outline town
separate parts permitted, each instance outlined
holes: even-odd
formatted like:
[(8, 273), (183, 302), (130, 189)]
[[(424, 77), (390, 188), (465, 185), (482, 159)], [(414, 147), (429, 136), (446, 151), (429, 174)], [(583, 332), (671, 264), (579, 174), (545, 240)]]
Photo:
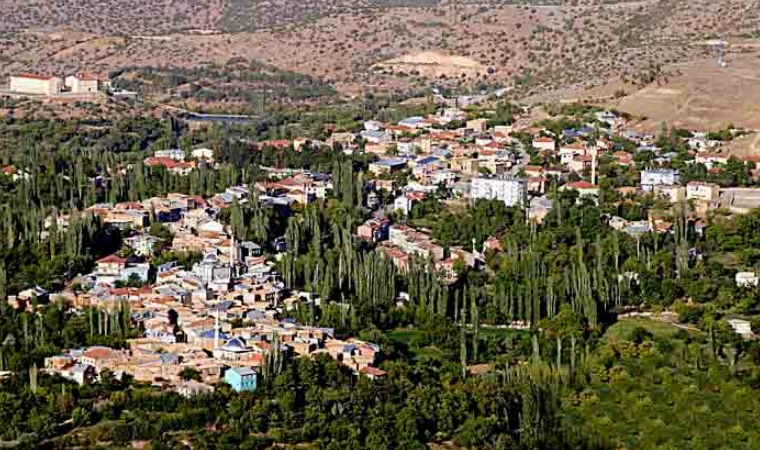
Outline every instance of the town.
[[(206, 392), (222, 379), (238, 390), (253, 389), (267, 355), (275, 351), (303, 357), (324, 353), (371, 379), (386, 374), (377, 366), (382, 349), (372, 342), (338, 338), (333, 330), (300, 324), (288, 315), (304, 304), (336, 301), (286, 287), (276, 262), (286, 250), (284, 238), (267, 236), (268, 242), (236, 241), (233, 229), (216, 218), (224, 210), (251, 202), (288, 211), (327, 199), (334, 187), (329, 174), (272, 170), (268, 181), (234, 186), (208, 198), (177, 193), (134, 202), (95, 204), (82, 211), (127, 234), (122, 251), (98, 260), (93, 273), (76, 275), (64, 292), (47, 292), (36, 286), (7, 298), (11, 306), (28, 309), (50, 302), (62, 302), (77, 309), (93, 308), (112, 311), (127, 307), (132, 325), (141, 331), (124, 350), (97, 347), (77, 349), (45, 359), (45, 370), (82, 383), (94, 382), (103, 369), (187, 393)], [(760, 188), (723, 187), (704, 178), (683, 182), (671, 163), (682, 155), (662, 151), (653, 135), (628, 130), (623, 116), (606, 110), (593, 113), (593, 120), (556, 132), (532, 122), (526, 108), (512, 124), (489, 126), (489, 120), (451, 107), (427, 117), (409, 117), (396, 124), (368, 121), (358, 133), (335, 133), (325, 142), (301, 139), (259, 143), (256, 148), (277, 147), (299, 153), (305, 146), (340, 146), (343, 152), (372, 155), (361, 200), (372, 216), (355, 229), (355, 238), (372, 244), (401, 271), (408, 270), (410, 256), (430, 260), (447, 284), (457, 280), (457, 264), (479, 271), (486, 265), (485, 253), (503, 251), (502, 243), (495, 235), (469, 246), (445, 246), (435, 241), (428, 230), (410, 226), (420, 206), (431, 200), (452, 205), (474, 203), (480, 199), (495, 200), (524, 212), (524, 221), (540, 224), (552, 208), (557, 195), (569, 192), (580, 202), (598, 203), (608, 173), (639, 173), (636, 184), (615, 188), (623, 200), (648, 195), (664, 206), (643, 220), (630, 220), (611, 214), (605, 216), (606, 225), (635, 237), (650, 233), (672, 233), (676, 206), (687, 203), (691, 206), (688, 218), (700, 234), (710, 211), (724, 210), (731, 214), (744, 214), (760, 206)], [(188, 176), (200, 167), (214, 167), (214, 151), (200, 147), (188, 151), (177, 149), (158, 150), (143, 161), (147, 167), (159, 166), (178, 176)], [(730, 158), (719, 152), (723, 142), (703, 133), (689, 133), (689, 164), (702, 164), (709, 174), (721, 174)], [(173, 260), (157, 266), (152, 261), (158, 247), (173, 253), (194, 252), (202, 255), (201, 260), (185, 268)], [(759, 277), (753, 270), (736, 273), (736, 284), (757, 286)], [(1, 172), (17, 181), (29, 168), (6, 165)], [(69, 226), (70, 214), (48, 218), (61, 230)], [(150, 233), (156, 225), (169, 231), (170, 242)], [(744, 161), (755, 180), (760, 174), (753, 158)], [(746, 334), (748, 321), (735, 320), (731, 322)], [(201, 375), (198, 381), (181, 377), (187, 370)], [(275, 261), (264, 253), (267, 248), (274, 249)]]
[[(38, 373), (85, 388), (112, 385), (114, 379), (176, 394), (190, 402), (227, 391), (252, 394), (271, 388), (287, 361), (334, 361), (357, 383), (388, 383), (400, 354), (411, 354), (416, 363), (464, 380), (482, 373), (517, 373), (544, 357), (538, 346), (555, 345), (556, 367), (576, 367), (576, 339), (587, 339), (613, 322), (642, 321), (695, 333), (706, 331), (710, 296), (695, 288), (674, 301), (648, 285), (654, 272), (667, 283), (710, 259), (710, 245), (717, 247), (711, 225), (752, 218), (760, 206), (760, 158), (733, 156), (726, 148), (749, 131), (736, 128), (702, 131), (664, 128), (658, 133), (646, 132), (627, 113), (588, 105), (559, 106), (552, 111), (494, 100), (461, 107), (438, 105), (430, 114), (405, 116), (399, 120), (362, 119), (348, 127), (331, 126), (319, 136), (252, 140), (233, 133), (220, 144), (211, 125), (189, 131), (208, 139), (164, 141), (160, 145), (131, 153), (132, 159), (102, 159), (85, 170), (78, 155), (61, 180), (76, 180), (76, 188), (63, 187), (72, 208), (46, 209), (34, 226), (13, 219), (9, 209), (3, 209), (3, 226), (25, 227), (45, 254), (85, 252), (92, 260), (67, 259), (62, 274), (50, 283), (22, 284), (6, 293), (3, 304), (36, 322), (51, 309), (82, 321), (89, 333), (88, 345), (60, 348), (29, 365), (29, 385), (36, 389)], [(741, 254), (731, 262), (728, 292), (751, 296), (760, 284), (753, 254)], [(756, 341), (757, 324), (749, 304), (719, 317), (739, 346)], [(40, 169), (17, 158), (0, 167), (0, 183), (13, 188), (33, 186)], [(57, 96), (62, 86), (54, 79), (23, 75), (12, 79), (12, 91)], [(68, 85), (72, 92), (101, 91), (101, 78), (76, 75)], [(24, 336), (6, 334), (2, 350), (17, 349), (35, 340), (24, 327)], [(0, 372), (5, 380), (23, 376), (0, 354)], [(452, 335), (461, 357), (454, 365), (437, 356), (443, 346), (450, 356)], [(575, 334), (556, 333), (552, 320), (571, 320)], [(564, 271), (550, 274), (544, 259), (555, 257)], [(604, 242), (584, 241), (589, 230), (611, 236)], [(173, 118), (159, 129), (173, 131), (183, 126)], [(667, 244), (675, 248), (673, 261), (658, 250)], [(484, 345), (481, 336), (490, 334), (497, 343)], [(534, 252), (534, 245), (557, 255)], [(540, 237), (548, 227), (557, 235)], [(624, 244), (628, 257), (618, 262)], [(415, 349), (414, 338), (428, 343)]]

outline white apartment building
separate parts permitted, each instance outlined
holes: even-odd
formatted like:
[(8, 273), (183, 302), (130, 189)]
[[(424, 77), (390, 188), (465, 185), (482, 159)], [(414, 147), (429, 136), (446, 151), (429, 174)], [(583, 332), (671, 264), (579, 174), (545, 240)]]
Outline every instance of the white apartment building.
[(526, 182), (522, 179), (505, 176), (488, 178), (482, 177), (473, 178), (471, 182), (470, 197), (473, 201), (479, 199), (493, 199), (502, 201), (508, 206), (515, 206), (523, 203), (526, 195)]
[(184, 161), (186, 155), (184, 151), (180, 149), (167, 149), (165, 150), (158, 150), (154, 152), (154, 157), (159, 158), (169, 158), (175, 161)]
[(648, 169), (641, 172), (641, 185), (643, 190), (649, 191), (653, 190), (654, 186), (666, 185), (668, 186), (677, 185), (680, 179), (680, 175), (678, 171), (673, 169)]
[(55, 95), (60, 93), (62, 83), (59, 78), (32, 74), (21, 74), (10, 77), (10, 90), (14, 92), (25, 94), (44, 95)]
[(687, 199), (691, 199), (707, 201), (714, 201), (719, 198), (720, 190), (720, 186), (714, 183), (711, 183), (699, 181), (692, 181), (687, 184), (686, 189), (686, 193)]

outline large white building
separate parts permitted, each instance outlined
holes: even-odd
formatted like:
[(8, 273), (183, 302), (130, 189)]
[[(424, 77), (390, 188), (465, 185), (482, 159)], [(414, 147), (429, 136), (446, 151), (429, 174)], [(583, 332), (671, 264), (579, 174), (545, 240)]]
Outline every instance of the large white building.
[(678, 184), (680, 179), (680, 175), (678, 171), (673, 169), (649, 169), (641, 171), (641, 185), (644, 190), (651, 191), (656, 186), (667, 185), (669, 186)]
[(66, 77), (64, 84), (69, 91), (74, 94), (94, 94), (102, 91), (106, 91), (110, 89), (110, 81), (107, 74), (93, 73), (84, 72), (86, 73), (79, 73)]
[(46, 95), (55, 95), (60, 93), (62, 83), (59, 78), (32, 74), (18, 74), (10, 77), (10, 90), (14, 92), (23, 94)]
[(687, 199), (693, 199), (707, 201), (714, 201), (719, 198), (720, 190), (720, 186), (714, 183), (710, 183), (701, 181), (692, 181), (687, 184), (686, 191), (686, 195)]
[(526, 194), (526, 183), (524, 179), (516, 178), (507, 176), (484, 178), (486, 177), (476, 177), (471, 180), (470, 196), (473, 201), (479, 199), (493, 199), (502, 201), (508, 206), (514, 206), (523, 204)]

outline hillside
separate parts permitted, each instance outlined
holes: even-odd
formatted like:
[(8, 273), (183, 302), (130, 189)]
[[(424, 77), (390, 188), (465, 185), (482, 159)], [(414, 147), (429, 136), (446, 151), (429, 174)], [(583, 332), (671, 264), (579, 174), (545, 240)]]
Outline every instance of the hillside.
[(646, 118), (642, 125), (651, 130), (659, 129), (661, 123), (667, 122), (675, 126), (692, 129), (705, 130), (723, 128), (731, 124), (747, 129), (760, 129), (760, 114), (756, 106), (760, 100), (760, 61), (755, 52), (741, 55), (728, 55), (726, 68), (719, 68), (713, 59), (705, 59), (677, 65), (672, 68), (675, 75), (661, 83), (648, 86), (614, 103), (615, 107)]
[[(625, 2), (610, 0), (481, 1), (417, 0), (200, 0), (192, 3), (169, 0), (126, 2), (122, 0), (82, 1), (73, 6), (63, 1), (22, 3), (18, 0), (0, 0), (0, 78), (17, 71), (66, 72), (82, 69), (115, 70), (124, 67), (195, 67), (202, 64), (225, 65), (230, 59), (250, 61), (323, 79), (348, 94), (368, 90), (426, 89), (433, 82), (449, 86), (517, 86), (520, 95), (539, 94), (538, 101), (554, 100), (617, 81), (639, 88), (672, 77), (670, 66), (710, 56), (708, 49), (694, 43), (718, 34), (727, 38), (755, 33), (759, 28), (757, 10), (743, 8), (741, 0), (649, 0)], [(441, 62), (409, 61), (420, 55), (444, 55), (450, 60)], [(461, 71), (455, 60), (467, 62)]]

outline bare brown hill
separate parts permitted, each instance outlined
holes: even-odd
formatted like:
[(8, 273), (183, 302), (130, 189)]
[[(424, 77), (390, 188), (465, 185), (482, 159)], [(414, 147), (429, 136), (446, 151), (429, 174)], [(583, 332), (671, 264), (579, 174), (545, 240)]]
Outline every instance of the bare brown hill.
[[(755, 9), (747, 10), (742, 0), (536, 0), (531, 2), (511, 0), (199, 0), (191, 2), (176, 0), (81, 0), (73, 3), (62, 0), (0, 0), (0, 80), (18, 71), (65, 73), (77, 70), (112, 70), (124, 67), (196, 67), (211, 64), (224, 66), (230, 60), (255, 61), (285, 71), (308, 75), (352, 93), (370, 90), (422, 90), (434, 83), (452, 87), (501, 86), (517, 85), (514, 92), (522, 97), (533, 94), (538, 101), (582, 93), (602, 86), (623, 85), (628, 92), (678, 76), (670, 68), (710, 56), (706, 48), (693, 43), (718, 35), (728, 39), (760, 31), (760, 17)], [(447, 55), (433, 64), (412, 58), (421, 55)], [(468, 62), (464, 71), (455, 60)]]
[(680, 127), (699, 130), (707, 130), (723, 128), (731, 124), (748, 129), (760, 129), (760, 110), (757, 105), (760, 104), (760, 60), (757, 53), (727, 55), (727, 67), (718, 67), (715, 60), (711, 58), (675, 65), (670, 68), (676, 75), (662, 82), (650, 85), (614, 103), (615, 107), (646, 118), (642, 126), (649, 129), (658, 129), (663, 122)]

